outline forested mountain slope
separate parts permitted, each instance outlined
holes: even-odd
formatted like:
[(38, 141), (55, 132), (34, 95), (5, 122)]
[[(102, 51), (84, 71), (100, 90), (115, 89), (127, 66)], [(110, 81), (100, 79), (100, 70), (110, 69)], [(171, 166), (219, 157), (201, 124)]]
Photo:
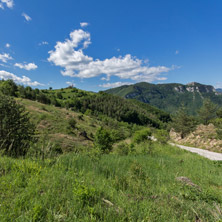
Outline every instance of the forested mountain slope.
[(196, 114), (199, 109), (202, 105), (204, 99), (209, 98), (213, 102), (219, 105), (222, 105), (222, 96), (213, 86), (200, 84), (200, 83), (193, 82), (186, 85), (176, 83), (164, 84), (152, 84), (143, 82), (132, 85), (127, 85), (107, 90), (105, 92), (123, 97), (129, 99), (135, 99), (151, 105), (170, 113), (174, 113), (183, 103), (190, 114)]

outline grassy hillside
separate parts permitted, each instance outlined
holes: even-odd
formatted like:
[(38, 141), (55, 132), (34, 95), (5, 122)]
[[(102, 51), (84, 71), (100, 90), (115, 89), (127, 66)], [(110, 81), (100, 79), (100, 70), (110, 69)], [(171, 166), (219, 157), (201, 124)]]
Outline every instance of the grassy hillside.
[(222, 193), (221, 189), (222, 179), (221, 163), (211, 161), (167, 145), (163, 146), (155, 145), (152, 153), (131, 154), (127, 156), (112, 154), (99, 156), (74, 154), (63, 155), (55, 159), (48, 159), (44, 161), (27, 159), (13, 159), (5, 157), (0, 157), (0, 221), (97, 221), (155, 221), (159, 222), (198, 221), (222, 221)]
[[(210, 161), (201, 157), (167, 145), (168, 133), (164, 129), (170, 120), (169, 114), (147, 104), (134, 100), (129, 100), (101, 92), (97, 94), (72, 88), (57, 90), (34, 90), (29, 87), (16, 86), (13, 82), (2, 81), (0, 85), (0, 89), (4, 94), (14, 96), (19, 104), (23, 104), (30, 114), (31, 120), (36, 126), (35, 142), (28, 148), (27, 155), (16, 159), (0, 155), (0, 221), (54, 221), (153, 221), (222, 221), (222, 195), (221, 186), (222, 180), (221, 163)], [(160, 140), (155, 142), (150, 139), (151, 134)]]
[(134, 85), (123, 86), (116, 88), (107, 90), (106, 92), (111, 94), (120, 96), (129, 99), (135, 99), (151, 105), (170, 113), (174, 113), (183, 103), (190, 114), (196, 114), (198, 109), (202, 106), (204, 98), (210, 98), (213, 102), (217, 104), (222, 105), (222, 95), (218, 95), (215, 90), (212, 86), (204, 85), (197, 83), (193, 83), (186, 85), (179, 84), (175, 83), (169, 84), (153, 84), (147, 83), (141, 82), (143, 83), (138, 83)]
[(64, 108), (69, 109), (76, 112), (80, 112), (83, 114), (91, 115), (97, 117), (102, 115), (121, 121), (129, 123), (147, 126), (148, 125), (157, 128), (164, 128), (167, 122), (170, 121), (170, 116), (166, 113), (150, 106), (151, 105), (144, 106), (134, 101), (130, 101), (120, 97), (112, 95), (107, 94), (103, 92), (98, 93), (94, 93), (81, 90), (74, 88), (70, 88), (55, 90), (46, 90), (32, 89), (31, 87), (17, 86), (13, 81), (10, 80), (6, 81), (0, 81), (0, 92), (3, 92), (3, 94), (35, 101), (45, 104), (52, 105)]
[[(117, 120), (101, 115), (96, 118), (93, 116), (84, 114), (67, 109), (44, 104), (38, 102), (25, 99), (17, 99), (17, 101), (25, 106), (31, 117), (31, 121), (36, 125), (37, 129), (36, 135), (39, 139), (38, 146), (42, 147), (43, 146), (56, 151), (59, 153), (71, 152), (80, 152), (87, 151), (93, 147), (93, 142), (94, 136), (98, 128), (102, 126), (110, 131), (115, 138), (113, 139), (117, 141), (129, 137), (136, 130), (141, 127), (132, 125), (124, 122), (118, 122)], [(71, 119), (75, 121), (75, 127), (71, 127), (70, 124)]]

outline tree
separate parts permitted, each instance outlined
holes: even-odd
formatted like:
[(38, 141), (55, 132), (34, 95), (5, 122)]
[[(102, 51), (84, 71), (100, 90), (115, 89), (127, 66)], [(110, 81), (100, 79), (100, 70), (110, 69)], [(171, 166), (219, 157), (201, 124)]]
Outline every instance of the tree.
[(110, 132), (105, 129), (104, 130), (101, 126), (97, 131), (95, 135), (95, 139), (94, 142), (95, 146), (99, 148), (101, 152), (102, 151), (104, 153), (111, 151), (112, 149), (113, 142), (112, 137)]
[(34, 129), (34, 125), (30, 123), (30, 120), (28, 114), (25, 110), (24, 106), (17, 103), (13, 98), (0, 94), (0, 151), (7, 155), (16, 157), (20, 156), (24, 156), (27, 152), (31, 142), (33, 141)]
[(188, 134), (194, 130), (197, 124), (196, 120), (192, 117), (188, 115), (186, 109), (184, 105), (182, 105), (176, 113), (176, 115), (172, 117), (172, 126), (176, 132), (181, 133), (181, 137), (183, 138)]
[(2, 80), (0, 83), (0, 91), (4, 94), (10, 96), (16, 96), (16, 92), (18, 91), (18, 87), (17, 86), (14, 82), (14, 81), (10, 79), (8, 80)]
[(203, 106), (200, 108), (199, 112), (199, 116), (204, 125), (210, 124), (209, 123), (209, 121), (215, 118), (216, 118), (217, 106), (208, 99), (206, 99), (205, 101), (204, 99)]

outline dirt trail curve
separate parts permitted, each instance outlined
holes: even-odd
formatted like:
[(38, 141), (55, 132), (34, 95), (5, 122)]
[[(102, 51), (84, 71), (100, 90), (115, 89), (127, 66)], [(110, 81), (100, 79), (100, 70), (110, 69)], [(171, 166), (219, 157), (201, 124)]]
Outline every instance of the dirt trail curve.
[(176, 146), (180, 148), (191, 152), (196, 153), (202, 156), (211, 160), (220, 161), (222, 161), (222, 153), (211, 152), (211, 151), (201, 149), (197, 148), (189, 147), (185, 146), (172, 143), (170, 143), (171, 145)]

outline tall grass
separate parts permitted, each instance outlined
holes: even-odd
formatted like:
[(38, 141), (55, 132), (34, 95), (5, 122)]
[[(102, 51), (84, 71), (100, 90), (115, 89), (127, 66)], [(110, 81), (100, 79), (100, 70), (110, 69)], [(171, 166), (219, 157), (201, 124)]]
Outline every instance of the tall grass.
[[(222, 192), (221, 188), (222, 180), (222, 163), (211, 161), (168, 145), (155, 145), (152, 154), (133, 154), (121, 156), (115, 154), (103, 155), (96, 158), (90, 155), (70, 154), (64, 155), (54, 159), (39, 160), (21, 159), (17, 160), (5, 157), (0, 157), (0, 221), (98, 221), (176, 221), (222, 221)], [(180, 176), (187, 177), (200, 188), (193, 187), (176, 180)]]

